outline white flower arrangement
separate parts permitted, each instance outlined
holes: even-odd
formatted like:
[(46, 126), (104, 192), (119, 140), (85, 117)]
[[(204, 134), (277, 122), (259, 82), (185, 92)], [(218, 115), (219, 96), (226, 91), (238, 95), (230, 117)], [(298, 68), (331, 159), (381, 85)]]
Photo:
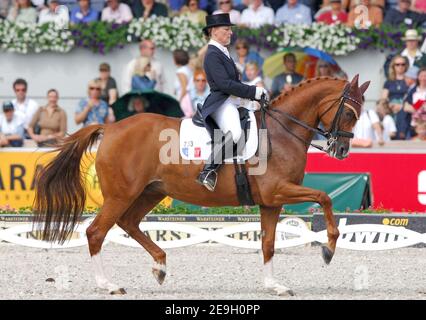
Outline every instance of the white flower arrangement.
[(189, 50), (193, 48), (201, 48), (206, 42), (202, 36), (201, 26), (195, 25), (185, 18), (181, 17), (157, 17), (145, 20), (141, 19), (132, 21), (129, 26), (128, 31), (129, 36), (126, 38), (129, 40), (145, 38), (153, 39), (157, 46), (167, 49), (172, 50), (178, 49)]
[(11, 52), (15, 52), (23, 54), (27, 54), (31, 51), (38, 53), (44, 51), (69, 52), (74, 46), (70, 31), (51, 23), (43, 25), (29, 24), (15, 24), (5, 20), (0, 20), (0, 49)]
[[(267, 35), (265, 40), (274, 47), (281, 49), (287, 47), (310, 47), (321, 50), (334, 55), (345, 55), (357, 49), (361, 39), (353, 35), (350, 28), (340, 24), (330, 25), (314, 23), (310, 25), (285, 25), (275, 26), (272, 32)], [(188, 50), (201, 48), (206, 42), (202, 34), (202, 26), (193, 24), (184, 17), (156, 17), (145, 20), (141, 19), (135, 19), (131, 21), (122, 40), (124, 42), (131, 42), (146, 38), (153, 39), (157, 46), (169, 50), (181, 49)], [(45, 51), (68, 52), (76, 45), (71, 31), (53, 23), (42, 25), (21, 25), (12, 23), (6, 20), (0, 20), (0, 50), (26, 54), (32, 51), (37, 53)]]

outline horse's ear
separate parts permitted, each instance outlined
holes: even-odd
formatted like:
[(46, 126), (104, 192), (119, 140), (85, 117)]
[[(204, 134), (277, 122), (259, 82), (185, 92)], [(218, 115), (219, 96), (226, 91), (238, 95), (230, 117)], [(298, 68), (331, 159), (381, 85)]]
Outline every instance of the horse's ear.
[(359, 88), (360, 92), (363, 94), (364, 94), (369, 86), (371, 81), (367, 81), (363, 83)]
[(355, 86), (358, 87), (359, 74), (358, 74), (356, 75), (355, 75), (351, 82), (351, 86)]

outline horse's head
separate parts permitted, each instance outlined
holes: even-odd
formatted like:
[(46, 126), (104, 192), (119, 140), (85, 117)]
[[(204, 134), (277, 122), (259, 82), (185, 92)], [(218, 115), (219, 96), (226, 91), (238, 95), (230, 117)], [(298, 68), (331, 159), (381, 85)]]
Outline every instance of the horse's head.
[(321, 115), (320, 113), (320, 118), (329, 134), (327, 144), (327, 153), (331, 156), (341, 160), (347, 157), (349, 153), (350, 144), (350, 140), (353, 136), (352, 130), (360, 116), (362, 107), (364, 100), (364, 94), (370, 83), (370, 81), (365, 82), (360, 86), (358, 86), (358, 75), (356, 75), (351, 82), (346, 84), (342, 93), (339, 99), (339, 104), (328, 105)]

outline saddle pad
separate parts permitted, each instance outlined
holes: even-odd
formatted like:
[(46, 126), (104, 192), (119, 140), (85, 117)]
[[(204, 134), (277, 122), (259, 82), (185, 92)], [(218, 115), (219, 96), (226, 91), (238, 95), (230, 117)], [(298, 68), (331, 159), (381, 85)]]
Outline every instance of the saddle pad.
[[(194, 125), (191, 119), (185, 119), (181, 121), (180, 132), (180, 154), (183, 159), (188, 160), (207, 160), (211, 153), (211, 143), (210, 145), (211, 137), (205, 127), (199, 127)], [(243, 159), (246, 160), (254, 156), (258, 147), (258, 133), (256, 120), (253, 112), (249, 112), (250, 118), (250, 128), (248, 132), (249, 137), (243, 151)], [(228, 163), (233, 163), (233, 158), (229, 158), (224, 161)]]

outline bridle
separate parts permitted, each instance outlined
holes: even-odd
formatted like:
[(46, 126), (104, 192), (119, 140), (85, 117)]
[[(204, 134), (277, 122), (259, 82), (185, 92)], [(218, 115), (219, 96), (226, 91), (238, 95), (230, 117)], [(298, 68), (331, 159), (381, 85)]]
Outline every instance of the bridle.
[[(346, 106), (353, 111), (358, 120), (358, 114), (356, 110), (348, 101), (357, 105), (361, 110), (362, 103), (356, 100), (349, 95), (350, 85), (348, 82), (343, 91), (342, 95), (338, 98), (319, 116), (320, 120), (327, 113), (338, 103), (339, 103), (338, 109), (329, 130), (325, 131), (320, 128), (314, 128), (296, 118), (284, 111), (269, 108), (269, 104), (263, 96), (260, 101), (261, 123), (261, 129), (266, 129), (266, 114), (276, 121), (279, 125), (293, 136), (303, 143), (306, 147), (311, 146), (327, 153), (330, 153), (333, 149), (339, 137), (353, 138), (354, 134), (351, 132), (339, 130), (338, 125), (344, 109)], [(318, 134), (326, 138), (327, 140), (327, 146), (325, 147), (320, 146), (307, 141), (290, 130), (287, 125), (280, 121), (273, 113), (281, 114), (293, 122), (308, 130)], [(271, 143), (268, 135), (268, 141), (269, 147), (271, 147)]]

